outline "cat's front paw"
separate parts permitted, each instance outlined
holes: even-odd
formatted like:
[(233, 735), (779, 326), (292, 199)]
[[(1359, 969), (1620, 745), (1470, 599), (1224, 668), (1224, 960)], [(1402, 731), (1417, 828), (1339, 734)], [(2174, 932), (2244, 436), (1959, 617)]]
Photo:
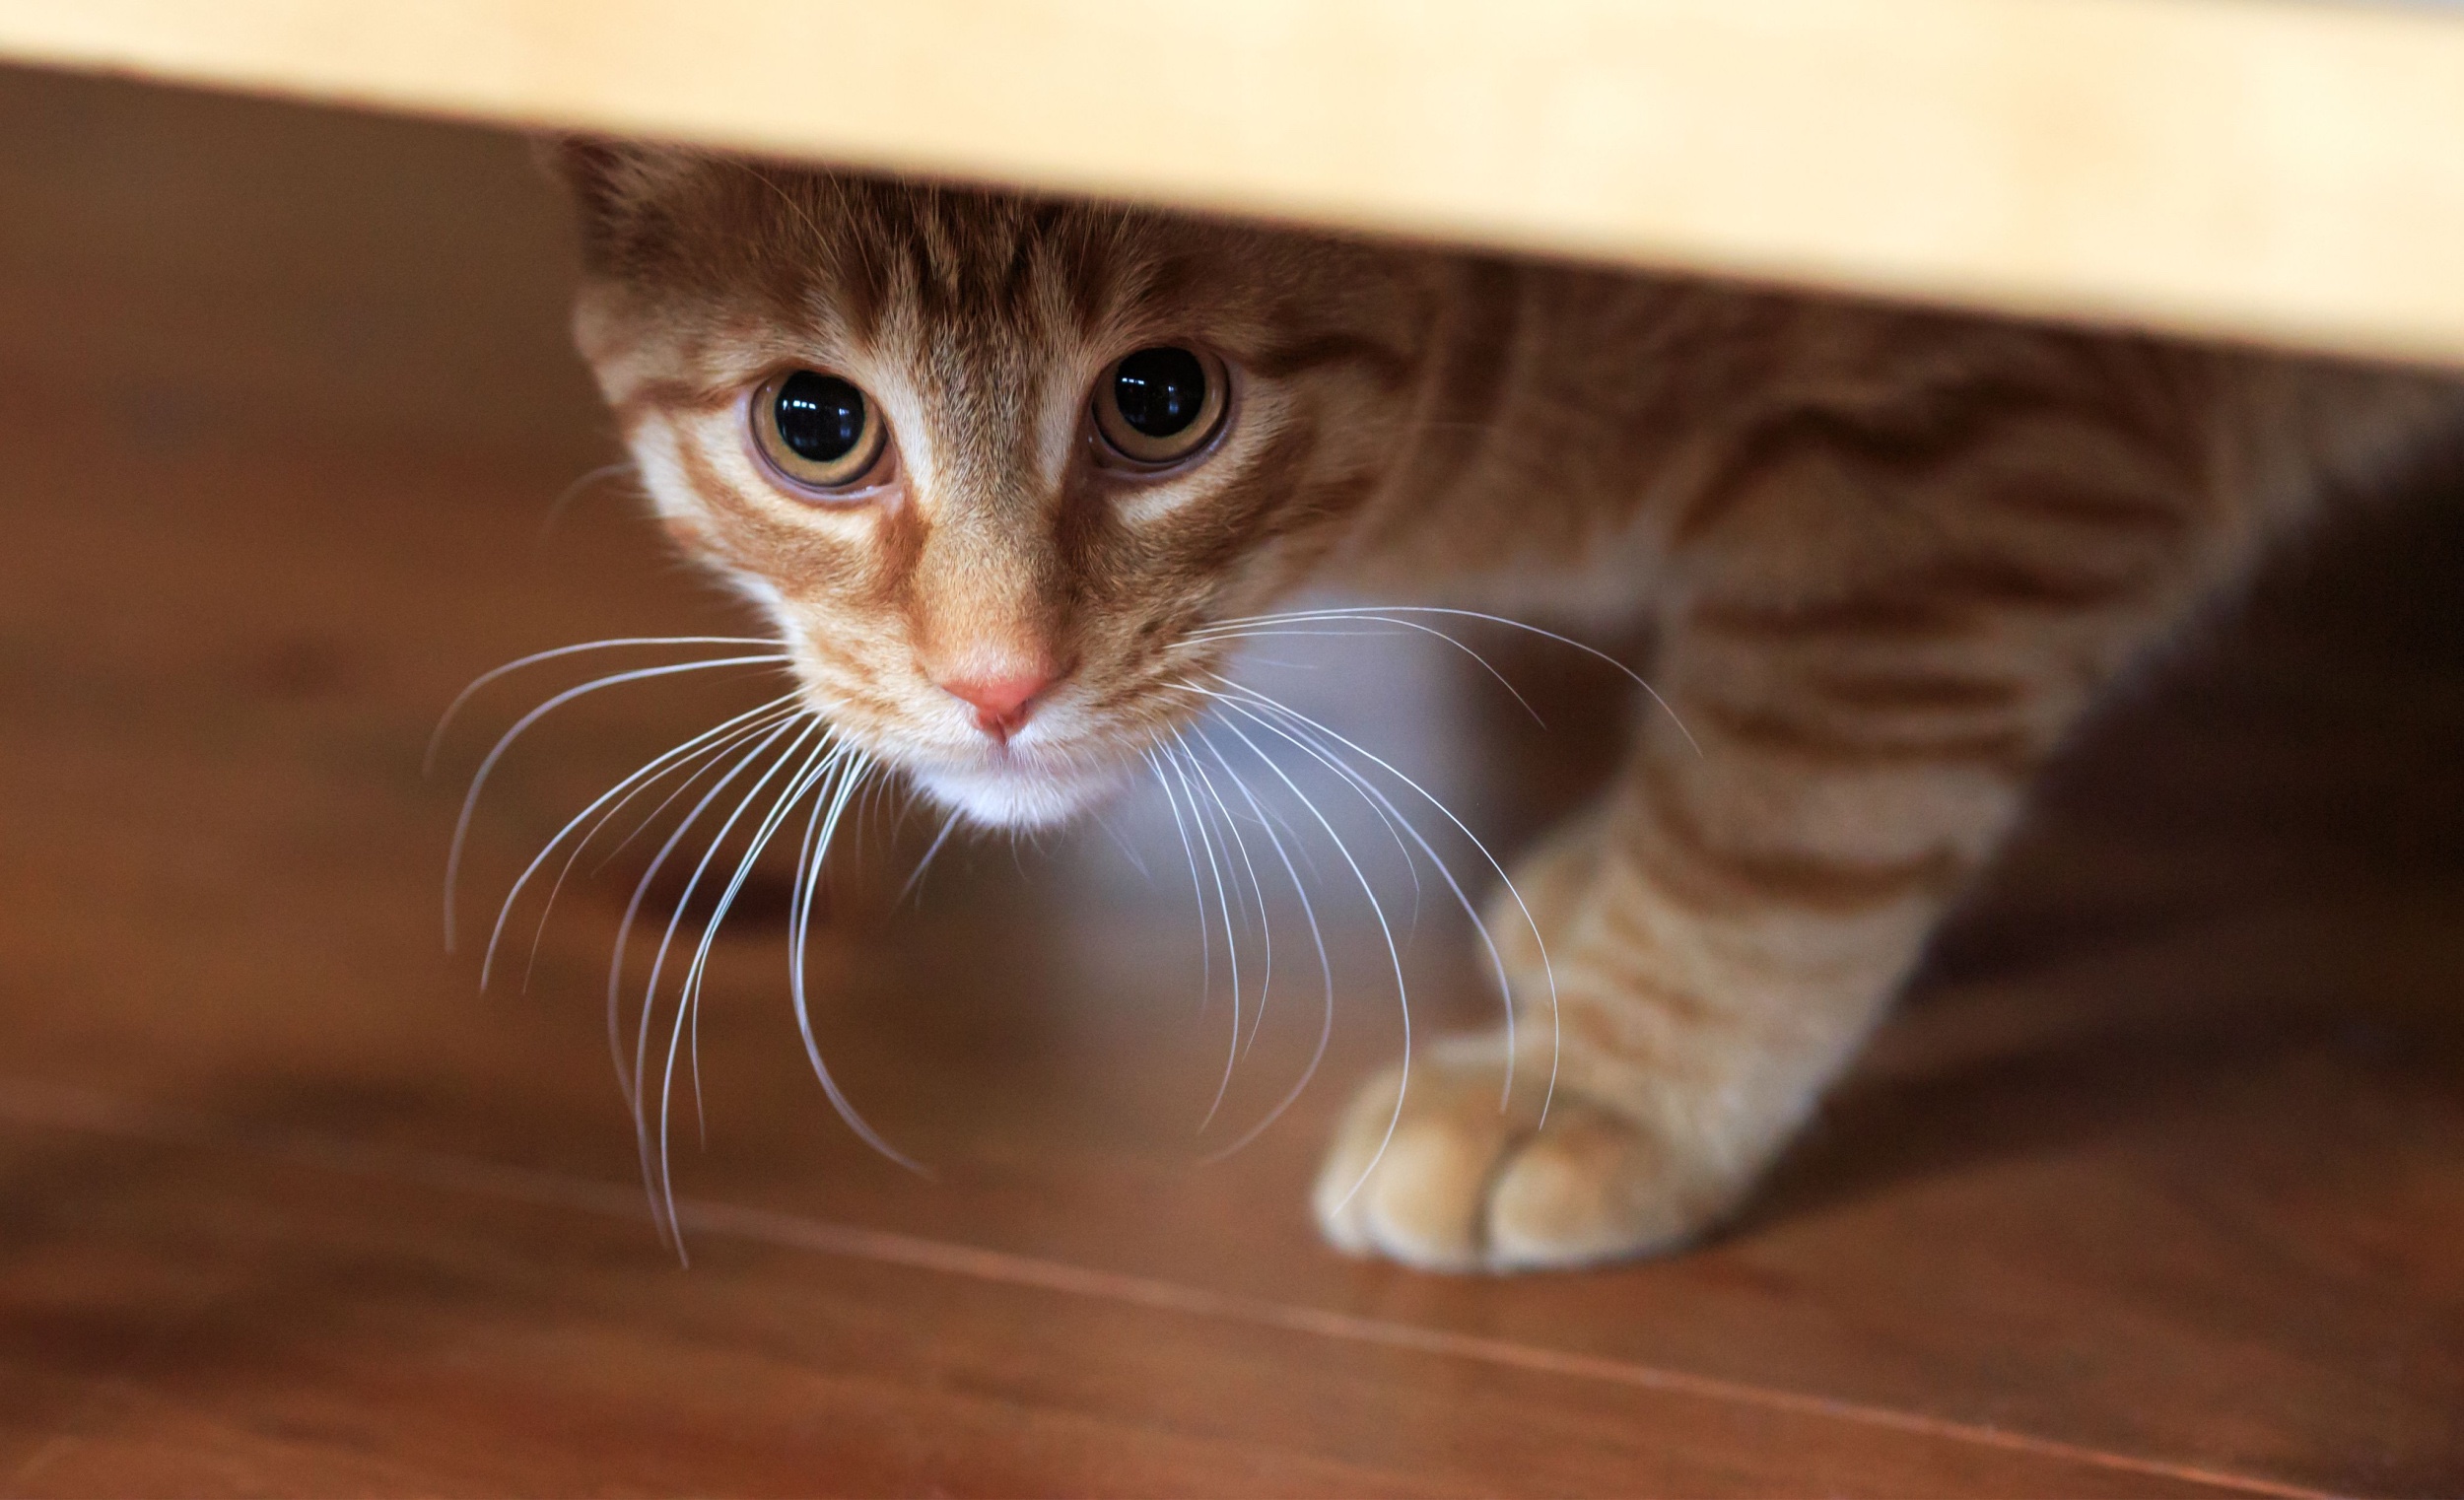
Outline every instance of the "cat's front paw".
[(1333, 1245), (1348, 1254), (1385, 1257), (1422, 1268), (1453, 1271), (1569, 1268), (1658, 1253), (1677, 1247), (1703, 1230), (1735, 1197), (1709, 1174), (1628, 1116), (1561, 1087), (1540, 1120), (1547, 1074), (1526, 1067), (1506, 1108), (1499, 1107), (1508, 1057), (1501, 1038), (1467, 1038), (1443, 1045), (1413, 1066), (1400, 1121), (1393, 1124), (1399, 1073), (1392, 1069), (1364, 1085), (1349, 1104), (1312, 1194), (1319, 1223)]

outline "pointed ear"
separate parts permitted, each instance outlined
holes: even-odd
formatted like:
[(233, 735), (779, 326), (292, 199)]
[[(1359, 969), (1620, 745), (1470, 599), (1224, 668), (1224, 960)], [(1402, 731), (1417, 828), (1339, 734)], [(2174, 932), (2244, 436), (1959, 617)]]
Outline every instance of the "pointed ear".
[(580, 215), (586, 254), (594, 264), (603, 262), (625, 240), (627, 228), (647, 206), (687, 175), (701, 157), (690, 150), (605, 137), (567, 135), (535, 138), (533, 155), (544, 170), (567, 185)]

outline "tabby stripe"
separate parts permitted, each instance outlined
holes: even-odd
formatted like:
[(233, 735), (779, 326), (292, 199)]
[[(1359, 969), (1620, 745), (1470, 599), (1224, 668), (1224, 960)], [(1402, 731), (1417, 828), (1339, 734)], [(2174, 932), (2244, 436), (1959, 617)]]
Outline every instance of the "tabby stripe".
[(670, 445), (688, 486), (707, 511), (715, 518), (743, 511), (742, 498), (716, 470), (708, 454), (693, 433), (669, 423)]
[[(718, 472), (705, 448), (690, 432), (674, 431), (672, 446), (684, 479), (716, 525), (704, 528), (706, 551), (734, 566), (751, 568), (729, 544), (741, 530), (753, 533), (745, 544), (769, 551), (770, 565), (756, 570), (784, 585), (842, 587), (862, 570), (862, 561), (824, 538), (773, 516), (751, 502)], [(785, 565), (795, 564), (792, 576)]]
[(716, 387), (684, 379), (652, 377), (641, 381), (609, 401), (620, 433), (629, 436), (639, 421), (651, 414), (705, 415), (733, 403), (736, 387)]
[(1505, 263), (1481, 260), (1466, 267), (1464, 291), (1453, 303), (1454, 323), (1444, 331), (1437, 346), (1436, 368), (1428, 377), (1404, 482), (1416, 491), (1438, 492), (1460, 477), (1481, 447), (1497, 436), (1503, 407), (1516, 387), (1515, 342), (1522, 328), (1522, 303), (1517, 293), (1519, 271)]
[(1846, 636), (1934, 637), (1971, 632), (2002, 611), (2085, 611), (2117, 605), (2144, 587), (2154, 570), (2143, 565), (2101, 574), (2066, 573), (2005, 557), (1981, 556), (1951, 559), (1871, 583), (1857, 592), (1826, 599), (1785, 602), (1707, 599), (1695, 605), (1690, 622), (1698, 628), (1738, 638), (1833, 634)]
[(2006, 478), (1981, 488), (1979, 498), (1985, 506), (2018, 517), (2036, 519), (2085, 530), (2119, 533), (2156, 539), (2173, 539), (2189, 529), (2194, 519), (2191, 506), (2154, 494), (2083, 486), (2048, 476), (2037, 480)]
[(1799, 712), (1695, 699), (1685, 705), (1687, 725), (1699, 732), (1707, 728), (1744, 748), (1833, 765), (1895, 765), (1928, 764), (1983, 766), (2015, 779), (2029, 773), (2040, 754), (2031, 734), (2008, 727), (1950, 730), (1922, 724), (1823, 724), (1811, 722)]
[(1313, 491), (1306, 497), (1288, 493), (1318, 447), (1319, 432), (1314, 424), (1302, 420), (1277, 433), (1247, 472), (1224, 484), (1223, 496), (1245, 501), (1237, 510), (1192, 506), (1172, 514), (1175, 536), (1188, 535), (1186, 569), (1211, 576), (1228, 568), (1248, 551), (1266, 525), (1288, 524), (1288, 512), (1308, 499), (1325, 504), (1328, 498)]
[(1741, 902), (1793, 907), (1841, 916), (1865, 913), (1876, 907), (1919, 897), (1940, 899), (1953, 891), (1968, 873), (1968, 860), (1947, 849), (1914, 859), (1878, 863), (1805, 852), (1736, 851), (1716, 846), (1682, 804), (1682, 791), (1646, 756), (1639, 781), (1661, 839), (1638, 839), (1635, 853), (1656, 890), (1682, 905), (1715, 917), (1733, 919)]
[(2027, 685), (2015, 679), (1815, 669), (1804, 674), (1807, 686), (1818, 699), (1850, 710), (1872, 712), (1985, 712), (2017, 708), (2030, 695)]
[(1306, 371), (1347, 364), (1363, 366), (1381, 384), (1391, 389), (1406, 384), (1415, 373), (1417, 363), (1404, 353), (1362, 336), (1338, 333), (1327, 334), (1254, 352), (1245, 361), (1256, 374), (1270, 379), (1282, 379)]
[[(1587, 981), (1606, 980), (1604, 988), (1616, 998), (1608, 1006), (1575, 1004), (1564, 1007), (1567, 1017), (1594, 1017), (1595, 1034), (1605, 1033), (1615, 1045), (1615, 1052), (1631, 1057), (1638, 1039), (1620, 1034), (1613, 1025), (1614, 1013), (1636, 998), (1655, 1005), (1667, 1017), (1688, 1031), (1734, 1019), (1734, 1011), (1688, 988), (1672, 985), (1654, 965), (1661, 941), (1642, 919), (1653, 903), (1647, 898), (1598, 901), (1593, 907), (1608, 941), (1587, 941), (1559, 978), (1561, 997), (1568, 989), (1580, 994)], [(1646, 869), (1633, 869), (1626, 873), (1658, 890)]]
[(2048, 409), (2058, 398), (2051, 393), (2007, 378), (1975, 381), (1904, 394), (1891, 405), (1872, 410), (1846, 410), (1834, 405), (1793, 404), (1750, 423), (1727, 441), (1728, 458), (1706, 480), (1677, 518), (1670, 533), (1677, 546), (1695, 541), (1727, 517), (1776, 473), (1811, 458), (1829, 458), (1849, 468), (1877, 471), (1902, 484), (2029, 428), (2048, 424), (2059, 412)]
[[(1700, 1032), (1714, 1026), (1735, 1031), (1742, 1017), (1735, 1011), (1718, 1009), (1685, 992), (1660, 987), (1640, 967), (1619, 970), (1604, 985), (1619, 996), (1612, 1005), (1570, 1003), (1562, 1008), (1563, 1039), (1569, 1051), (1644, 1067), (1663, 1083), (1702, 1073)], [(1650, 1028), (1618, 1025), (1619, 1016), (1656, 1008), (1675, 1023), (1668, 1029), (1696, 1035), (1680, 1038), (1675, 1048), (1662, 1047)]]

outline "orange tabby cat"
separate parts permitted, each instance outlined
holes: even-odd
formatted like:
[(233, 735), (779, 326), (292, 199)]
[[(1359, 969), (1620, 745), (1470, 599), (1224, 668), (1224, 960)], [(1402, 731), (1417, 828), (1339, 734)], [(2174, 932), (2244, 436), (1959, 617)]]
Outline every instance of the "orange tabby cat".
[(1447, 1269), (1568, 1266), (1677, 1247), (1733, 1207), (1866, 1037), (1942, 914), (2014, 820), (2031, 777), (2104, 686), (2305, 515), (2326, 479), (2379, 465), (2464, 409), (2435, 381), (2239, 353), (1542, 265), (1091, 205), (834, 176), (649, 148), (574, 145), (563, 156), (586, 222), (578, 338), (674, 536), (766, 606), (792, 656), (805, 702), (851, 742), (981, 824), (1061, 821), (1127, 781), (1152, 746), (1206, 710), (1234, 622), (1308, 584), (1465, 595), (1501, 608), (1581, 610), (1654, 630), (1653, 683), (1674, 712), (1645, 716), (1609, 791), (1515, 875), (1534, 922), (1494, 921), (1524, 1027), (1431, 1049), (1397, 1113), (1394, 1076), (1365, 1084), (1337, 1133), (1316, 1196), (1323, 1229), (1338, 1248)]

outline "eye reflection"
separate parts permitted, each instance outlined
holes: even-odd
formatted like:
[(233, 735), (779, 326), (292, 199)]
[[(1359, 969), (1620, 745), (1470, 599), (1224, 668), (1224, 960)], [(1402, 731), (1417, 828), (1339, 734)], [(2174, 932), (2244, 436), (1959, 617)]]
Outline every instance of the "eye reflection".
[(855, 384), (838, 375), (803, 369), (773, 379), (757, 391), (749, 413), (757, 445), (775, 470), (799, 485), (821, 489), (846, 489), (871, 478), (885, 446), (886, 433), (876, 408)]
[(1160, 345), (1139, 349), (1116, 363), (1099, 383), (1093, 402), (1098, 432), (1114, 451), (1137, 464), (1161, 466), (1197, 451), (1215, 435), (1224, 412), (1226, 379), (1220, 361), (1185, 346)]
[(862, 394), (844, 379), (801, 371), (784, 382), (775, 403), (775, 414), (781, 437), (789, 448), (807, 461), (825, 463), (841, 459), (854, 450), (863, 435), (867, 412)]

